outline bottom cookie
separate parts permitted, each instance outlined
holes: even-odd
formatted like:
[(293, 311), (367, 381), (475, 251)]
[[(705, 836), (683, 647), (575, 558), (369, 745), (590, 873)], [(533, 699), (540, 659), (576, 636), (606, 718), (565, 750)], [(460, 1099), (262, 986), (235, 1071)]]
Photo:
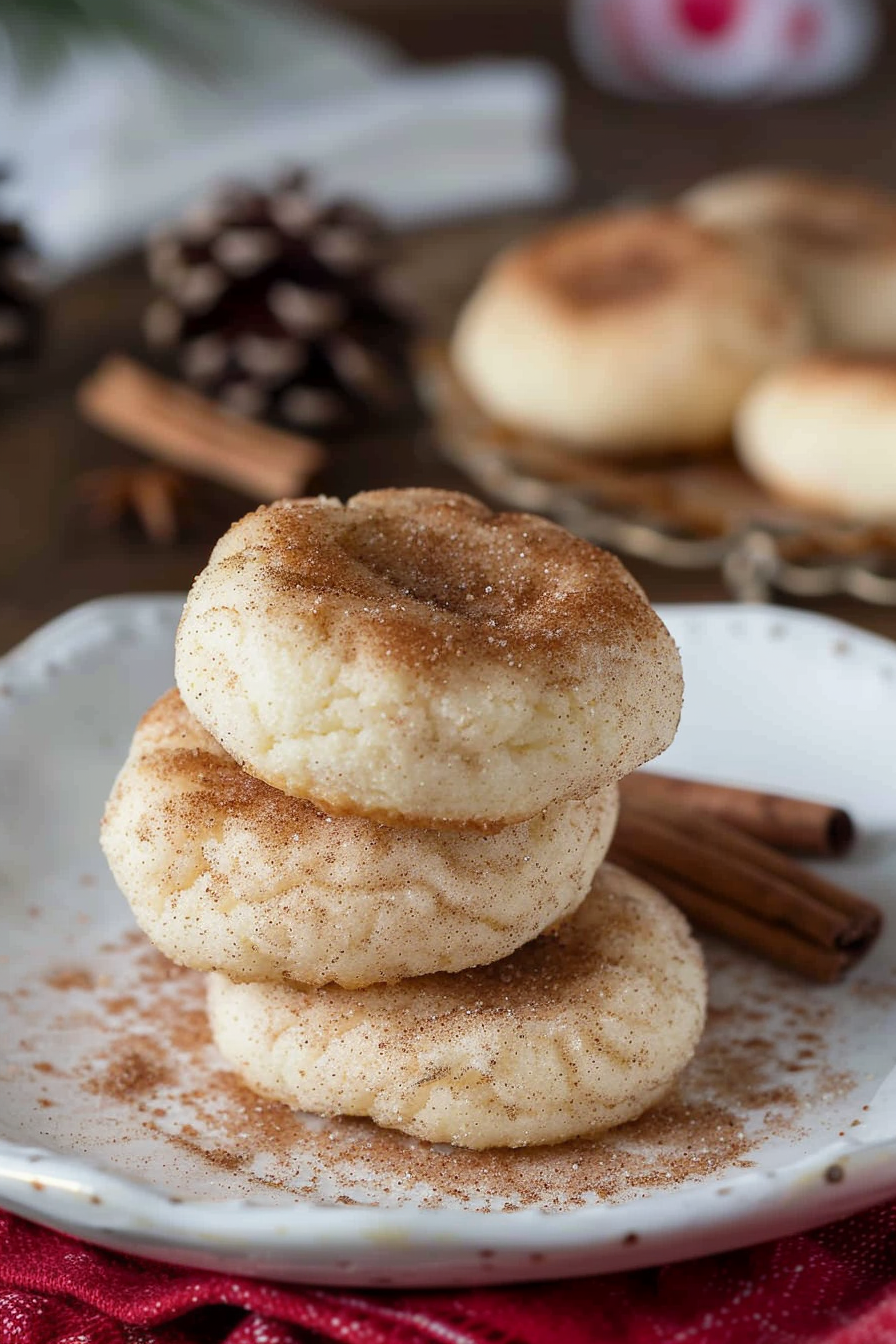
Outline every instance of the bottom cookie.
[(307, 990), (285, 984), (236, 984), (219, 974), (209, 976), (208, 1012), (217, 1048), (251, 1089), (298, 1109), (321, 1114), (362, 1115), (425, 1140), (479, 1149), (553, 1143), (604, 1130), (637, 1117), (660, 1099), (694, 1052), (706, 1017), (706, 979), (702, 955), (682, 915), (659, 893), (614, 865), (604, 865), (580, 909), (553, 932), (545, 934), (499, 962), (476, 969), (351, 990), (335, 986)]

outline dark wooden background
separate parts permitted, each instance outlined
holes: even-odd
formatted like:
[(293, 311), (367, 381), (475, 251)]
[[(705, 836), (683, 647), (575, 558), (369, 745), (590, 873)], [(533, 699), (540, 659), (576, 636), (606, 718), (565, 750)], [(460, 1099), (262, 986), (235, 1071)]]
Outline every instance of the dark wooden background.
[[(202, 564), (215, 537), (248, 503), (225, 491), (202, 487), (199, 513), (189, 535), (172, 548), (156, 548), (132, 530), (98, 531), (90, 527), (77, 497), (76, 479), (88, 469), (136, 460), (127, 450), (79, 421), (72, 402), (76, 385), (110, 350), (142, 354), (138, 323), (149, 292), (140, 258), (129, 257), (72, 281), (52, 296), (48, 345), (39, 366), (0, 388), (0, 651), (14, 644), (41, 623), (74, 603), (110, 592), (184, 589)], [(891, 29), (885, 51), (861, 86), (835, 97), (775, 106), (744, 107), (656, 106), (608, 98), (588, 86), (574, 68), (567, 48), (562, 0), (342, 0), (333, 6), (379, 29), (419, 61), (448, 61), (478, 54), (535, 55), (555, 63), (566, 79), (568, 98), (564, 132), (580, 176), (574, 206), (594, 204), (625, 191), (674, 191), (706, 174), (739, 165), (778, 164), (864, 174), (896, 187), (896, 33)], [(408, 265), (435, 323), (444, 327), (488, 256), (501, 244), (537, 223), (537, 216), (512, 214), (416, 232), (406, 238)], [(389, 429), (361, 435), (343, 447), (314, 487), (342, 495), (381, 484), (464, 484), (440, 459), (424, 423), (411, 419)], [(632, 566), (654, 600), (709, 600), (725, 596), (714, 573), (671, 574), (643, 563)], [(837, 598), (819, 608), (896, 637), (896, 612)]]

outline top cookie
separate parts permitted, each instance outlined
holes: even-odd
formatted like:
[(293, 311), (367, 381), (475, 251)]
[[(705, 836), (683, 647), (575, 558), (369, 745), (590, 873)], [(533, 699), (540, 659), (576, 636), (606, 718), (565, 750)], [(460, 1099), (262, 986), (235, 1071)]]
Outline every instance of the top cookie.
[(329, 498), (284, 500), (245, 516), (220, 540), (188, 596), (177, 638), (176, 677), (182, 697), (196, 718), (247, 771), (288, 794), (309, 799), (330, 815), (355, 814), (391, 824), (489, 831), (527, 819), (561, 799), (589, 797), (662, 751), (675, 735), (682, 698), (681, 666), (675, 643), (619, 560), (540, 517), (494, 512), (466, 495), (438, 490), (386, 490), (355, 495), (346, 505)]

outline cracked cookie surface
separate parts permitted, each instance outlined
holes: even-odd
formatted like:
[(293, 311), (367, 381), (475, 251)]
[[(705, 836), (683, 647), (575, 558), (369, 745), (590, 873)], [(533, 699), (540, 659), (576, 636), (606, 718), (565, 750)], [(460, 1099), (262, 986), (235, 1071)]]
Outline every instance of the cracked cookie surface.
[(609, 846), (617, 814), (617, 786), (609, 786), (591, 799), (556, 804), (532, 819), (491, 835), (388, 827), (360, 818), (329, 818), (308, 802), (288, 797), (244, 772), (192, 717), (176, 691), (170, 691), (144, 715), (106, 809), (101, 839), (113, 872), (141, 927), (161, 951), (180, 964), (203, 970), (220, 970), (236, 980), (280, 980), (356, 986), (442, 971), (455, 971), (504, 957), (577, 908)]
[(701, 953), (683, 917), (662, 895), (617, 867), (604, 864), (579, 910), (561, 925), (497, 963), (472, 970), (356, 990), (233, 983), (217, 973), (209, 977), (208, 1004), (212, 1032), (219, 1050), (247, 1085), (263, 1095), (313, 1113), (360, 1115), (425, 1140), (475, 1148), (545, 1144), (594, 1133), (635, 1118), (660, 1099), (694, 1052), (704, 1024), (707, 982)]

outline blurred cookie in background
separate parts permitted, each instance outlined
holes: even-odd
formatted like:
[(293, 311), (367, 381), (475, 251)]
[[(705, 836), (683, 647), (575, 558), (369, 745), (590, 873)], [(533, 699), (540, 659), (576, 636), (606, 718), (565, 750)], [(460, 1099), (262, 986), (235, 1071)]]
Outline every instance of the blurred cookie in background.
[(802, 360), (763, 379), (746, 398), (736, 422), (736, 448), (743, 467), (775, 498), (830, 517), (855, 521), (896, 521), (896, 359), (855, 358), (843, 355), (819, 354)]
[(507, 427), (549, 437), (568, 453), (615, 457), (672, 452), (707, 452), (726, 446), (736, 406), (753, 381), (770, 368), (803, 352), (810, 343), (810, 324), (801, 298), (735, 242), (699, 227), (676, 211), (664, 209), (605, 212), (577, 219), (511, 248), (494, 261), (459, 316), (450, 349), (454, 372), (482, 410)]
[(820, 343), (852, 351), (896, 351), (896, 193), (850, 180), (816, 176), (797, 172), (756, 170), (721, 176), (694, 187), (681, 198), (680, 205), (694, 220), (755, 245), (801, 288), (812, 310)]

